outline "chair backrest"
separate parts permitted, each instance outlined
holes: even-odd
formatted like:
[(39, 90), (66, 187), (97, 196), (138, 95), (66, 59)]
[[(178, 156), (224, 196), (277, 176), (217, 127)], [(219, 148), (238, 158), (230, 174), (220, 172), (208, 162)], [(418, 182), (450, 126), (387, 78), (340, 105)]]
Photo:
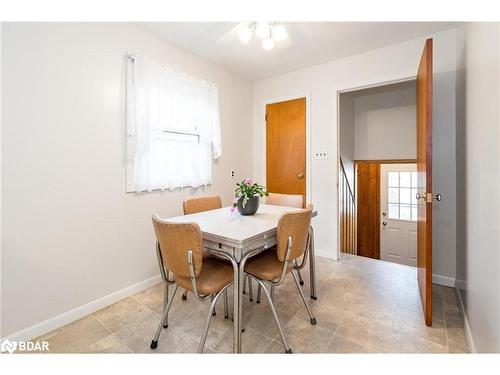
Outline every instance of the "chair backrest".
[(197, 223), (172, 223), (163, 221), (155, 214), (152, 219), (155, 233), (159, 245), (164, 266), (175, 275), (182, 277), (191, 277), (188, 262), (188, 251), (192, 250), (194, 268), (196, 278), (200, 273), (202, 268), (203, 256), (203, 244), (202, 233)]
[(281, 206), (295, 207), (299, 208), (303, 208), (303, 196), (301, 195), (282, 194), (274, 193), (269, 193), (269, 195), (266, 199), (266, 204)]
[(290, 254), (288, 259), (293, 260), (298, 258), (304, 254), (306, 248), (312, 214), (313, 206), (309, 203), (306, 208), (299, 211), (287, 212), (282, 215), (278, 223), (277, 232), (277, 257), (282, 263), (285, 259), (288, 246), (288, 238), (292, 237), (292, 245)]
[(201, 197), (191, 198), (184, 200), (183, 205), (183, 210), (185, 215), (192, 214), (204, 211), (212, 210), (213, 209), (222, 208), (222, 202), (220, 196), (209, 196), (205, 197)]

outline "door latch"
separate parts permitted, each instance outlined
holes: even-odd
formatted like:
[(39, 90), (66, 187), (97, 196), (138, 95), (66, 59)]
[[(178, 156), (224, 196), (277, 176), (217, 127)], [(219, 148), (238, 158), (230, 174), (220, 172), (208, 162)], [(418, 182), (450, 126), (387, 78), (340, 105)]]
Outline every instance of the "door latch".
[(440, 201), (442, 200), (442, 196), (439, 193), (434, 195), (431, 193), (427, 193), (419, 194), (421, 193), (416, 193), (416, 200), (424, 200), (428, 203), (432, 203), (433, 200)]

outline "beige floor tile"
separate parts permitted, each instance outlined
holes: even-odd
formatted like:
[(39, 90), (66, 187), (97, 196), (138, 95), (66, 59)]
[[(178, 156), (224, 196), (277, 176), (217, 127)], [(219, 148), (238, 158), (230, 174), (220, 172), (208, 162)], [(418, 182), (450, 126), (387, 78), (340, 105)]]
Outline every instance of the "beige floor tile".
[[(256, 330), (262, 334), (270, 338), (278, 338), (278, 333), (272, 314), (268, 305), (262, 303), (258, 304), (255, 303), (248, 306), (244, 311), (244, 323), (245, 327), (249, 327)], [(293, 317), (295, 313), (285, 312), (277, 309), (278, 318), (282, 327), (284, 327)]]
[(367, 353), (376, 353), (376, 352), (357, 343), (351, 340), (339, 335), (335, 335), (332, 341), (329, 345), (326, 351), (328, 353), (344, 354)]
[(419, 337), (414, 335), (401, 332), (396, 332), (391, 335), (390, 343), (388, 350), (389, 353), (448, 353), (448, 347)]
[(130, 297), (98, 311), (94, 315), (102, 324), (112, 332), (116, 332), (128, 325), (144, 320), (146, 316), (150, 314), (153, 311), (139, 303), (134, 297)]
[(132, 323), (124, 327), (114, 334), (120, 341), (134, 352), (139, 353), (196, 353), (198, 346), (199, 338), (183, 330), (175, 324), (170, 324), (167, 329), (162, 329), (158, 342), (158, 346), (155, 350), (150, 349), (150, 344), (160, 321), (161, 315), (151, 312), (145, 316), (143, 320)]
[(388, 345), (391, 332), (392, 334), (392, 329), (390, 325), (385, 325), (373, 320), (361, 318), (351, 313), (347, 313), (346, 317), (337, 331), (337, 334), (363, 345), (373, 350), (381, 352), (385, 351)]
[(337, 334), (361, 344), (371, 349), (381, 352), (385, 351), (389, 342), (389, 339), (392, 329), (390, 325), (385, 325), (373, 320), (361, 318), (353, 314), (348, 313), (344, 320), (337, 331)]
[(108, 336), (91, 345), (87, 346), (87, 347), (80, 351), (80, 353), (132, 353), (132, 351), (122, 343), (112, 334)]
[(285, 351), (285, 349), (281, 341), (279, 341), (273, 340), (264, 351), (265, 354), (286, 354)]
[(46, 335), (48, 336), (42, 339), (49, 342), (49, 349), (51, 353), (76, 353), (88, 346), (97, 342), (104, 338), (110, 334), (109, 330), (104, 327), (96, 318), (90, 315), (66, 326), (61, 328), (54, 335)]
[[(226, 346), (231, 345), (232, 349), (232, 334), (234, 325), (232, 319), (225, 319), (222, 314), (213, 315), (205, 345), (207, 352), (223, 352), (228, 350)], [(178, 327), (192, 336), (198, 341), (199, 343), (208, 314), (209, 306), (208, 302), (202, 305), (200, 302), (200, 306), (190, 314), (185, 317), (185, 319), (175, 322), (175, 326)]]
[(428, 327), (425, 323), (423, 313), (411, 310), (398, 310), (394, 321), (393, 328), (398, 331), (412, 334), (420, 337), (424, 339), (432, 341), (442, 345), (447, 345), (446, 330), (443, 320), (433, 319), (433, 323), (432, 327)]
[(380, 299), (380, 300), (373, 296), (365, 297), (367, 296), (355, 296), (348, 309), (348, 312), (358, 316), (362, 318), (375, 320), (382, 324), (388, 325), (392, 325), (395, 315), (397, 303), (397, 300), (393, 299), (387, 300)]
[(462, 322), (458, 324), (451, 321), (446, 321), (446, 330), (448, 342), (448, 347), (456, 349), (464, 352), (468, 352), (468, 346)]
[[(345, 311), (332, 306), (328, 300), (323, 298), (312, 302), (310, 305), (313, 315), (316, 319), (319, 326), (333, 332), (337, 330), (345, 316), (346, 312)], [(302, 308), (295, 316), (307, 322), (311, 320), (304, 305)]]
[[(248, 327), (247, 326), (242, 334), (242, 353), (252, 353), (254, 354), (263, 353), (273, 340), (258, 331)], [(233, 353), (233, 330), (228, 330), (224, 335), (222, 339), (223, 344), (219, 347), (217, 352), (212, 351), (212, 353)]]
[(349, 288), (344, 286), (340, 286), (335, 283), (335, 280), (329, 279), (325, 283), (318, 292), (318, 299), (323, 301), (328, 301), (332, 306), (342, 310), (348, 310), (349, 307), (354, 297), (354, 295)]
[(284, 328), (284, 332), (289, 345), (294, 353), (324, 353), (326, 350), (328, 345), (333, 337), (334, 333), (318, 325), (311, 325), (309, 320), (302, 319), (296, 315)]

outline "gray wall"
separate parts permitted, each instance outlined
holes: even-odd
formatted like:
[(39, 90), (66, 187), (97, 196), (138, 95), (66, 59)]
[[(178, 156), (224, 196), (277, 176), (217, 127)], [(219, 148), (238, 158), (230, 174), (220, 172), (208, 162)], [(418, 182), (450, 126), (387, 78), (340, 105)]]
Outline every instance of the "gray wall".
[(500, 352), (500, 181), (500, 23), (473, 23), (457, 29), (457, 67), (456, 94), (457, 141), (456, 151), (457, 161), (456, 168), (457, 182), (456, 186), (457, 224), (456, 238), (457, 248), (456, 264), (457, 286), (465, 306), (468, 331), (476, 352)]
[[(159, 275), (154, 248), (155, 241), (151, 223), (151, 214), (158, 213), (162, 218), (182, 214), (182, 200), (191, 195), (220, 194), (225, 205), (231, 204), (235, 181), (230, 176), (230, 170), (236, 170), (237, 178), (250, 177), (252, 168), (252, 146), (241, 147), (241, 135), (251, 128), (252, 87), (250, 82), (172, 44), (131, 23), (3, 23), (2, 28), (2, 203), (2, 286), (1, 337), (6, 336), (43, 322)], [(219, 88), (223, 156), (215, 162), (213, 170), (213, 185), (204, 189), (136, 194), (126, 194), (125, 53), (141, 54), (169, 66), (217, 83)]]
[(356, 91), (354, 95), (354, 104), (355, 146), (354, 155), (356, 160), (397, 159), (416, 159), (416, 81), (410, 81)]

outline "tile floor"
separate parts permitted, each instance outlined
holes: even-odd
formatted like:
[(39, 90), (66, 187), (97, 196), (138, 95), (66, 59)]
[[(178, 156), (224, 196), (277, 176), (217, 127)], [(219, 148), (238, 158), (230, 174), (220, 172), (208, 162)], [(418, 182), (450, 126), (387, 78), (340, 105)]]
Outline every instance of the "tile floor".
[[(427, 327), (423, 320), (416, 279), (415, 269), (381, 261), (343, 254), (341, 262), (337, 262), (317, 257), (318, 301), (308, 300), (319, 324), (311, 327), (307, 314), (291, 277), (275, 292), (275, 305), (290, 346), (295, 353), (461, 353), (468, 352), (463, 325), (454, 289), (435, 285), (433, 294), (434, 318), (433, 327)], [(49, 342), (51, 352), (92, 353), (191, 353), (196, 352), (208, 306), (189, 295), (187, 301), (182, 301), (179, 293), (176, 297), (169, 315), (169, 328), (163, 331), (156, 350), (152, 351), (149, 345), (160, 318), (163, 295), (162, 285), (157, 285), (39, 338)], [(266, 302), (250, 303), (245, 295), (244, 316), (246, 329), (243, 335), (243, 353), (283, 353), (283, 348)], [(221, 300), (211, 326), (205, 349), (206, 353), (232, 353), (232, 319), (224, 319)], [(308, 297), (308, 271), (304, 269), (305, 293)]]

